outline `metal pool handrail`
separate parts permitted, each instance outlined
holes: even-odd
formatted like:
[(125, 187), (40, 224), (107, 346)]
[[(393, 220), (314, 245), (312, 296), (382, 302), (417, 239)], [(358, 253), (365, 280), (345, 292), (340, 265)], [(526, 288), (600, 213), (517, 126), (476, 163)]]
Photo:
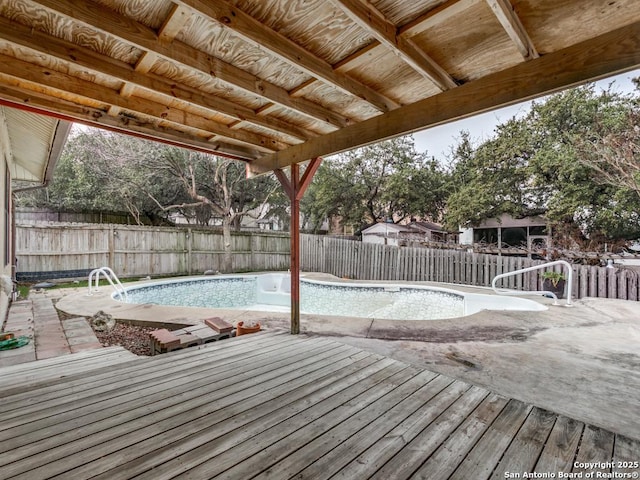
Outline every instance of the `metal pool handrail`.
[[(114, 271), (108, 267), (101, 267), (91, 271), (88, 278), (88, 287), (89, 291), (88, 294), (90, 297), (93, 293), (98, 291), (100, 274), (102, 274), (114, 289), (121, 301), (127, 301), (127, 293)], [(92, 279), (95, 274), (95, 285), (92, 290)]]
[(571, 264), (563, 260), (558, 260), (505, 273), (495, 276), (492, 281), (492, 288), (497, 294), (508, 295), (551, 295), (554, 300), (554, 305), (558, 305), (558, 298), (553, 292), (543, 291), (523, 291), (507, 289), (498, 289), (496, 286), (496, 282), (500, 279), (511, 276), (536, 270), (543, 269), (555, 265), (561, 265), (565, 267), (568, 273), (567, 284), (567, 297), (566, 306), (572, 306), (571, 298), (572, 296), (573, 270)]

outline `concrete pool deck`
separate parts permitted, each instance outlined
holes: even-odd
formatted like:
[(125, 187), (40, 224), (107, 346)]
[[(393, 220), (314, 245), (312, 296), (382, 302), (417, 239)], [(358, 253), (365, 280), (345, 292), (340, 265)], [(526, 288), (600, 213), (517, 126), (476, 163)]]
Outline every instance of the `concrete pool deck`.
[[(640, 440), (640, 303), (628, 301), (585, 298), (575, 302), (575, 307), (550, 306), (549, 310), (538, 312), (513, 311), (509, 312), (483, 311), (470, 316), (455, 319), (423, 321), (401, 321), (307, 315), (301, 315), (301, 332), (310, 335), (331, 336), (340, 341), (484, 387), (495, 392)], [(231, 322), (257, 320), (267, 329), (289, 330), (289, 313), (123, 304), (110, 299), (111, 286), (88, 298), (86, 288), (51, 291), (46, 295), (61, 295), (56, 306), (67, 313), (79, 316), (91, 316), (100, 309), (122, 320), (148, 325), (157, 322), (165, 326), (195, 324), (207, 317), (220, 316)], [(467, 291), (467, 287), (450, 287)]]

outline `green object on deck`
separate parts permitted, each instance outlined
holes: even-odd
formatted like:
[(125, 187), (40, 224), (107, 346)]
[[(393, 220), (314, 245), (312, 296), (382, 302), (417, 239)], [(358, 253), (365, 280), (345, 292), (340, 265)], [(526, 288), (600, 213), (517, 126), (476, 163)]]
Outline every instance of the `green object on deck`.
[(24, 346), (28, 344), (30, 340), (28, 336), (20, 336), (20, 337), (8, 339), (0, 341), (0, 350), (8, 350), (18, 348)]

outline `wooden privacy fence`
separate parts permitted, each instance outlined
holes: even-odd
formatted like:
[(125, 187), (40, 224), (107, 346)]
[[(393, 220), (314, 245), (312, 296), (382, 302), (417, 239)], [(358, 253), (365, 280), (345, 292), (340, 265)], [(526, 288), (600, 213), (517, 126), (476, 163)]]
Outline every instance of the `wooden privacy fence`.
[[(109, 265), (120, 277), (185, 275), (202, 273), (207, 270), (222, 270), (224, 246), (221, 232), (209, 229), (88, 224), (19, 225), (16, 230), (17, 275), (19, 280), (32, 280), (79, 277), (86, 276), (91, 269)], [(241, 233), (231, 235), (233, 271), (286, 270), (289, 265), (289, 234)]]
[[(519, 257), (510, 257), (473, 253), (456, 250), (446, 250), (415, 247), (399, 247), (350, 241), (323, 236), (301, 235), (302, 270), (323, 272), (350, 279), (375, 280), (429, 281), (482, 286), (491, 286), (491, 281), (496, 275), (544, 263), (540, 261)], [(596, 297), (640, 300), (639, 284), (640, 274), (637, 270), (574, 265), (573, 298)], [(520, 290), (542, 290), (541, 270), (505, 278), (498, 286)], [(554, 270), (561, 271), (561, 267), (555, 266)]]
[[(86, 276), (91, 269), (107, 265), (122, 277), (200, 274), (207, 270), (221, 270), (224, 252), (222, 233), (217, 230), (175, 227), (146, 227), (119, 225), (77, 224), (18, 225), (16, 239), (19, 280), (37, 280)], [(302, 234), (301, 239), (301, 266), (304, 271), (323, 272), (350, 279), (427, 281), (482, 286), (489, 286), (496, 275), (543, 263), (525, 258), (473, 253), (457, 250), (432, 249), (417, 247), (395, 247), (330, 237)], [(232, 267), (234, 271), (288, 270), (289, 266), (289, 234), (241, 232), (232, 234)], [(575, 265), (573, 297), (598, 297), (640, 300), (638, 270)], [(541, 290), (541, 270), (507, 278), (498, 286), (522, 290)]]

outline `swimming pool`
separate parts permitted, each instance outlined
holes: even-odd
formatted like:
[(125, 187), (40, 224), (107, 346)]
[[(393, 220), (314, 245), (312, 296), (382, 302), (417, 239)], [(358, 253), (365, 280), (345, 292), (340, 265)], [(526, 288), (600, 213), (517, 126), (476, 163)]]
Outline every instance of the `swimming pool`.
[[(383, 319), (422, 320), (433, 320), (466, 316), (484, 310), (523, 310), (534, 311), (547, 310), (543, 304), (527, 299), (461, 292), (445, 288), (407, 284), (387, 283), (383, 284), (332, 282), (301, 278), (300, 291), (300, 309), (303, 314), (329, 315)], [(290, 276), (283, 273), (248, 275), (224, 275), (211, 277), (170, 280), (127, 288), (128, 303), (285, 312), (290, 309)]]

